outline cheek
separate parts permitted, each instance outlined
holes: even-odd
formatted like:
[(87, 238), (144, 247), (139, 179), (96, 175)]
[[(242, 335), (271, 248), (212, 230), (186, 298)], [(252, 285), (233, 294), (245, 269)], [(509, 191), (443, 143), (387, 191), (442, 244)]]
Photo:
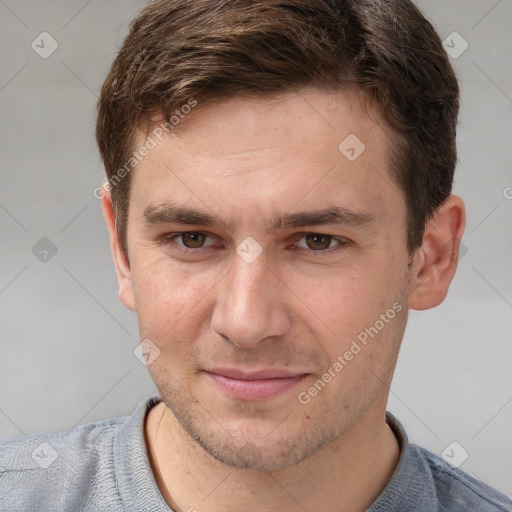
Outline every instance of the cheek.
[(134, 272), (135, 292), (141, 334), (158, 339), (173, 337), (173, 333), (185, 331), (190, 332), (194, 325), (198, 325), (198, 310), (207, 298), (208, 291), (211, 287), (210, 283), (217, 281), (204, 278), (190, 266), (178, 266), (170, 263), (168, 257), (156, 257), (141, 253), (140, 257), (134, 260)]
[(339, 268), (315, 283), (303, 278), (294, 283), (298, 290), (306, 290), (302, 295), (304, 300), (333, 333), (352, 332), (351, 328), (356, 328), (380, 313), (382, 308), (386, 309), (390, 306), (386, 302), (393, 296), (391, 279), (381, 277), (385, 274), (378, 271), (378, 266), (374, 264), (374, 269), (362, 267), (358, 269), (353, 267)]
[(327, 284), (323, 286), (311, 287), (305, 295), (307, 303), (319, 318), (316, 322), (318, 329), (314, 334), (315, 338), (320, 341), (331, 366), (341, 357), (342, 370), (335, 375), (343, 375), (331, 389), (332, 393), (340, 386), (358, 386), (362, 389), (351, 389), (351, 393), (359, 393), (368, 386), (379, 385), (378, 379), (371, 376), (371, 371), (382, 379), (386, 379), (396, 355), (403, 332), (406, 307), (401, 289), (402, 282), (398, 275), (394, 276), (386, 271), (387, 263), (383, 260), (372, 265), (347, 269), (343, 272), (333, 273)]

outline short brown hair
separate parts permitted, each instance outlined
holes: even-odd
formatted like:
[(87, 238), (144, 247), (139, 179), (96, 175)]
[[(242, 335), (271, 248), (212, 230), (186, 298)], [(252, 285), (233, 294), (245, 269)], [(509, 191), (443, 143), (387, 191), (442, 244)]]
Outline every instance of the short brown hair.
[(456, 160), (456, 128), (459, 105), (459, 89), (455, 75), (438, 34), (411, 1), (402, 0), (155, 0), (145, 6), (131, 24), (130, 31), (108, 74), (99, 98), (96, 137), (111, 187), (118, 236), (127, 254), (126, 235), (130, 185), (130, 175), (124, 172), (121, 180), (118, 173), (130, 158), (136, 129), (147, 125), (153, 115), (159, 112), (168, 122), (176, 108), (193, 99), (203, 104), (244, 94), (271, 94), (306, 86), (339, 90), (354, 89), (360, 91), (377, 109), (394, 134), (390, 154), (391, 176), (404, 195), (408, 214), (407, 248), (411, 253), (422, 244), (425, 224), (451, 191)]

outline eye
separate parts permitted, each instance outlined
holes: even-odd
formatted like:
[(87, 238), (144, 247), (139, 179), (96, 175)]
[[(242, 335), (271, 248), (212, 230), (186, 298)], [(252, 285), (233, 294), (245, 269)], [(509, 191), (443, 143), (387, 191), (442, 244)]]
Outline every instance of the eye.
[[(348, 244), (348, 240), (340, 237), (336, 237), (329, 235), (318, 233), (307, 233), (299, 240), (305, 240), (306, 245), (305, 246), (298, 244), (295, 246), (302, 248), (311, 250), (315, 252), (325, 252), (329, 249), (333, 249), (339, 248)], [(334, 241), (335, 245), (331, 245)]]
[[(207, 234), (196, 231), (170, 233), (164, 237), (161, 242), (164, 246), (168, 247), (183, 254), (190, 254), (199, 253), (201, 249), (207, 249), (215, 245), (213, 241), (207, 245), (205, 243), (209, 237)], [(297, 243), (292, 246), (292, 249), (299, 248), (300, 250), (319, 255), (333, 252), (340, 249), (349, 244), (349, 240), (342, 237), (333, 237), (335, 236), (319, 233), (302, 233), (299, 241), (305, 240), (305, 245), (302, 243)]]
[[(205, 247), (209, 247), (214, 244), (204, 245), (205, 241), (209, 238), (205, 233), (194, 231), (183, 232), (166, 235), (162, 241), (163, 245), (172, 246), (180, 252), (187, 253), (192, 252), (196, 249), (200, 249)], [(181, 243), (177, 242), (181, 239)]]

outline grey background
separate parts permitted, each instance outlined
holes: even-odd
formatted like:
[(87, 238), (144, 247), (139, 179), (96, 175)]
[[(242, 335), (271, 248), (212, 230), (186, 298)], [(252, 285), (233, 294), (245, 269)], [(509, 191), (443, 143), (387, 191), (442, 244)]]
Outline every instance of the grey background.
[[(128, 29), (128, 20), (143, 3), (137, 0), (52, 0), (0, 0), (0, 221), (2, 240), (0, 255), (0, 312), (2, 320), (0, 371), (0, 438), (37, 432), (65, 430), (82, 423), (131, 413), (138, 402), (157, 392), (144, 367), (132, 353), (138, 342), (137, 320), (118, 300), (117, 286), (99, 201), (92, 194), (104, 177), (94, 140), (95, 100), (114, 55)], [(467, 204), (468, 224), (463, 241), (467, 249), (446, 301), (436, 309), (422, 312), (412, 311), (391, 390), (388, 409), (403, 422), (411, 440), (439, 454), (454, 440), (470, 454), (461, 468), (512, 497), (512, 371), (512, 285), (512, 215), (512, 173), (512, 94), (511, 39), (512, 4), (511, 0), (423, 0), (417, 3), (436, 26), (443, 39), (456, 30), (470, 46), (453, 62), (462, 86), (462, 106), (458, 139), (459, 159), (454, 192), (462, 196)], [(60, 46), (51, 56), (43, 60), (31, 47), (31, 43), (42, 32), (47, 30)], [(48, 237), (58, 252), (40, 261), (47, 243), (40, 238)], [(462, 47), (454, 40), (455, 50)]]

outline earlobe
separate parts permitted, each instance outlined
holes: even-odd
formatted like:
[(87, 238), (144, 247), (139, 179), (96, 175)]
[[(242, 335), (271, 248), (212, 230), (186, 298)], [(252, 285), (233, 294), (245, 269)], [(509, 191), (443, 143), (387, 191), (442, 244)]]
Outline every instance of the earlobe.
[(102, 207), (107, 226), (109, 232), (111, 249), (112, 254), (116, 271), (119, 289), (119, 295), (123, 304), (132, 311), (136, 310), (133, 282), (129, 260), (119, 239), (115, 223), (115, 217), (110, 192), (104, 184), (102, 191)]
[(422, 310), (432, 308), (440, 304), (445, 298), (457, 267), (461, 239), (464, 231), (466, 218), (464, 204), (461, 198), (451, 194), (440, 206), (426, 226), (422, 247), (418, 249), (414, 257), (412, 283), (412, 290), (409, 297), (409, 308), (417, 310)]

